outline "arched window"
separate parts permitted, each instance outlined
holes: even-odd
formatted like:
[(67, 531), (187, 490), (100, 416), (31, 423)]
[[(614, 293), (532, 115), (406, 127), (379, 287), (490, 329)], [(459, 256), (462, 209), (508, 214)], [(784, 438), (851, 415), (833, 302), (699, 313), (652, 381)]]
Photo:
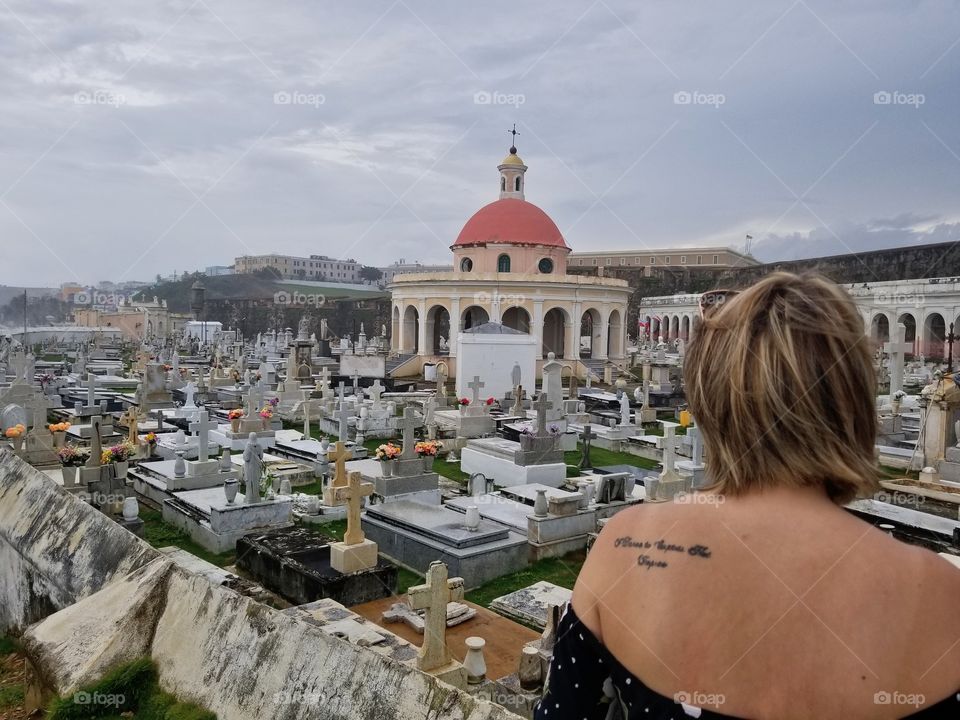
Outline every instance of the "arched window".
[(506, 187), (506, 179), (503, 175), (501, 178), (501, 191), (505, 191)]
[(468, 272), (472, 271), (473, 265), (473, 261), (469, 258), (463, 258), (461, 261), (460, 268), (462, 272)]
[(503, 254), (498, 257), (497, 266), (497, 271), (503, 273), (510, 273), (510, 258), (508, 254)]
[(519, 175), (515, 177), (515, 191), (519, 192), (521, 188), (521, 179)]

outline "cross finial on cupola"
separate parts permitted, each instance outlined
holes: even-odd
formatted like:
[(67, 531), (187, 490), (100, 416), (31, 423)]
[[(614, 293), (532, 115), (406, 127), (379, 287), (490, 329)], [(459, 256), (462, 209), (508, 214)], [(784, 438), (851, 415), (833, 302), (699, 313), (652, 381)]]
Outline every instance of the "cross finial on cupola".
[(516, 129), (516, 124), (514, 123), (512, 129), (508, 131), (512, 136), (512, 143), (507, 156), (498, 167), (500, 174), (500, 199), (524, 199), (524, 185), (525, 181), (524, 174), (527, 168), (517, 154), (516, 137), (519, 133)]

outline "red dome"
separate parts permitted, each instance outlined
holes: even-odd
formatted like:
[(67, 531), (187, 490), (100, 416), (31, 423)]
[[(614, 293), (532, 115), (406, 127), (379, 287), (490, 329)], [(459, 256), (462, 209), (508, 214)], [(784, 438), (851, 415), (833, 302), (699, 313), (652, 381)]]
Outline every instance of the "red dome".
[(546, 213), (538, 207), (524, 200), (516, 199), (500, 199), (485, 206), (475, 213), (466, 223), (453, 246), (470, 246), (494, 243), (559, 247), (569, 249), (565, 242), (559, 229)]

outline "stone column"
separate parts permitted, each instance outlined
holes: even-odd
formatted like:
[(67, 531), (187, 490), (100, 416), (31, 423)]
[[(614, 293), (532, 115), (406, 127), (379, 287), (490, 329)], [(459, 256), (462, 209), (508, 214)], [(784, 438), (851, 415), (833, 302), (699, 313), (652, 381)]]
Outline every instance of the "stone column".
[(569, 360), (579, 360), (579, 340), (577, 331), (577, 325), (573, 322), (564, 322), (564, 359)]
[(450, 318), (450, 338), (448, 338), (449, 346), (449, 357), (454, 358), (457, 356), (457, 338), (459, 333), (462, 329), (461, 324), (461, 316), (460, 297), (458, 296), (451, 299)]
[(599, 339), (594, 338), (595, 347), (593, 347), (592, 358), (597, 359), (608, 359), (607, 349), (609, 334), (609, 311), (605, 309), (601, 316)]
[(533, 299), (533, 314), (531, 320), (531, 333), (536, 340), (537, 355), (535, 356), (540, 360), (543, 356), (543, 337), (544, 327), (543, 298)]
[(419, 311), (417, 354), (421, 356), (428, 354), (426, 337), (426, 299), (424, 298), (419, 301), (418, 313)]
[[(401, 343), (401, 337), (402, 317), (399, 313), (399, 305), (393, 304), (391, 311), (391, 342), (390, 346), (392, 351), (399, 352), (402, 346)], [(399, 321), (396, 319), (399, 317)]]

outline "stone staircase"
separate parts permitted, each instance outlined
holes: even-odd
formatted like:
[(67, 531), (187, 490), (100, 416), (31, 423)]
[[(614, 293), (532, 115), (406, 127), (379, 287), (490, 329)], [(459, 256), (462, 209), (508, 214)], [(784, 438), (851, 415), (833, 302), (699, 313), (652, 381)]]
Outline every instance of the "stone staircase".
[(396, 356), (391, 356), (386, 359), (385, 366), (385, 371), (388, 376), (392, 375), (393, 371), (414, 356), (413, 352), (408, 354), (400, 354)]

